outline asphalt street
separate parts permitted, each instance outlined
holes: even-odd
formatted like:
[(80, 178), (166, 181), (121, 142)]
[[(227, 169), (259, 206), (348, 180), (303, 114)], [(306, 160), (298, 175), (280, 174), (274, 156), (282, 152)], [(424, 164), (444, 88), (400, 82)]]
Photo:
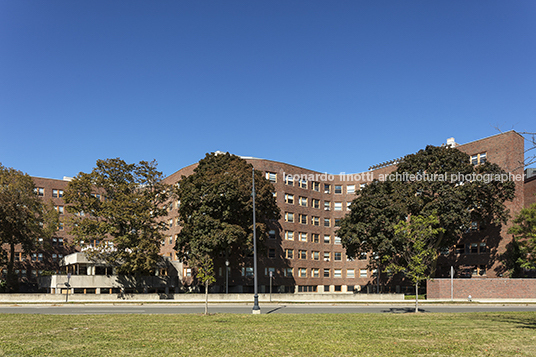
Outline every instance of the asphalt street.
[[(60, 314), (64, 315), (87, 314), (200, 314), (204, 312), (204, 304), (177, 305), (169, 304), (164, 305), (160, 304), (77, 304), (55, 305), (0, 305), (0, 313), (18, 314)], [(261, 304), (261, 314), (279, 314), (350, 313), (412, 313), (415, 309), (413, 304), (407, 304), (336, 305), (316, 304)], [(477, 312), (536, 311), (536, 304), (450, 304), (421, 304), (419, 311), (425, 313), (454, 313)], [(252, 304), (209, 304), (209, 313), (219, 313), (252, 314)]]

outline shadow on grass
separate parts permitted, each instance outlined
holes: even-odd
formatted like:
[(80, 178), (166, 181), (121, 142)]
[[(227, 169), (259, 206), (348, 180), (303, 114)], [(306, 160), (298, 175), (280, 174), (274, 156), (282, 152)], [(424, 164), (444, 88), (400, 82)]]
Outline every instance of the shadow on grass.
[(279, 310), (280, 310), (286, 307), (287, 306), (282, 306), (278, 307), (266, 312), (266, 314), (270, 314), (278, 311)]
[(536, 329), (536, 316), (532, 315), (533, 316), (523, 316), (513, 315), (509, 316), (502, 315), (500, 316), (493, 316), (487, 317), (493, 320), (502, 323), (507, 323), (515, 325), (516, 328), (529, 329)]
[[(415, 308), (413, 307), (406, 307), (404, 308), (391, 308), (384, 310), (380, 311), (383, 313), (392, 313), (396, 314), (405, 313), (415, 313)], [(427, 312), (426, 310), (419, 308), (418, 310), (420, 314), (421, 313)]]

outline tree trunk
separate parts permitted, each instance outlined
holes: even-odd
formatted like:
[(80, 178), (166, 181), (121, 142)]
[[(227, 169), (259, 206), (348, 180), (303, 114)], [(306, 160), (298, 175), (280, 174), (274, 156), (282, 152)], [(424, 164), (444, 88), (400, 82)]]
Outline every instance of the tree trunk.
[(15, 249), (15, 245), (14, 243), (10, 243), (10, 255), (7, 266), (7, 270), (6, 283), (8, 291), (13, 292), (17, 290), (18, 280), (18, 276), (14, 276), (14, 263)]
[(208, 282), (208, 278), (205, 283), (205, 313), (203, 314), (207, 315), (208, 313), (208, 289), (209, 285)]
[(415, 313), (418, 313), (419, 312), (418, 307), (418, 298), (419, 294), (418, 289), (418, 282), (416, 282), (416, 292), (415, 309)]

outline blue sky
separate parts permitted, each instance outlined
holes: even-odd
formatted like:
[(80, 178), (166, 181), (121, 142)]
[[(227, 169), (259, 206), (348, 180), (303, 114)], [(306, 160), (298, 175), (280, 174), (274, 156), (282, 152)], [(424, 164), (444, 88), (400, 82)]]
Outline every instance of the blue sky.
[(167, 175), (204, 157), (205, 153), (217, 150), (280, 161), (323, 172), (362, 172), (372, 165), (411, 153), (431, 144), (440, 145), (453, 135), (460, 144), (498, 133), (496, 126), (503, 130), (536, 131), (536, 1), (526, 1), (310, 1), (14, 1), (0, 0), (0, 161), (4, 166), (13, 167), (35, 176), (58, 178), (91, 171), (97, 159), (120, 157), (128, 162), (157, 159), (160, 170)]

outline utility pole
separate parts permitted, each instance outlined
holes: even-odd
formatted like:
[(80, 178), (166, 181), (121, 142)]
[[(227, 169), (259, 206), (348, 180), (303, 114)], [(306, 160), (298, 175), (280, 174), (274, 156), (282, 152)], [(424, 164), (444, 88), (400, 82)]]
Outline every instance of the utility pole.
[(258, 285), (257, 262), (257, 257), (256, 234), (256, 228), (255, 205), (255, 177), (254, 179), (255, 171), (253, 167), (252, 174), (252, 194), (253, 216), (253, 232), (254, 254), (254, 305), (252, 311), (253, 314), (260, 314), (261, 312), (259, 305), (258, 298)]

